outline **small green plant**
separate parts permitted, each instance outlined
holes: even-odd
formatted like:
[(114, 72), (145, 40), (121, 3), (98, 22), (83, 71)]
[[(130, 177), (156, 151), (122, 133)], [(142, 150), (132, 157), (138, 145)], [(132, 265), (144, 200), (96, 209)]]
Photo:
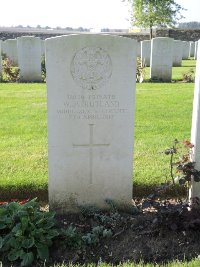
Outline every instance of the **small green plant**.
[(182, 74), (182, 80), (185, 82), (194, 82), (195, 77), (195, 73), (194, 69), (190, 68), (192, 69), (190, 69), (186, 72)]
[(4, 58), (2, 64), (3, 69), (2, 76), (2, 81), (9, 82), (17, 82), (19, 79), (19, 69), (16, 65), (15, 67), (13, 63), (9, 58)]
[(51, 212), (44, 212), (40, 211), (39, 206), (35, 199), (34, 199), (21, 206), (18, 202), (12, 202), (8, 204), (0, 206), (0, 252), (1, 258), (5, 258), (12, 262), (21, 261), (21, 266), (27, 266), (33, 263), (34, 260), (39, 259), (43, 261), (48, 261), (49, 257), (49, 248), (53, 243), (53, 239), (60, 234), (55, 227), (55, 221), (54, 219), (55, 213)]
[(82, 238), (87, 245), (94, 245), (98, 243), (99, 243), (100, 239), (100, 238), (104, 237), (103, 238), (111, 237), (112, 235), (112, 231), (109, 229), (105, 229), (104, 226), (100, 225), (100, 226), (93, 227), (91, 232), (90, 232), (85, 235), (84, 234)]
[[(184, 186), (186, 185), (188, 190), (189, 190), (191, 183), (192, 177), (196, 183), (200, 181), (200, 171), (196, 170), (194, 166), (195, 166), (195, 162), (191, 161), (191, 157), (190, 153), (193, 146), (190, 141), (186, 140), (182, 142), (180, 142), (176, 139), (175, 139), (172, 146), (164, 151), (165, 155), (170, 155), (170, 177), (171, 175), (173, 185), (179, 184), (179, 185)], [(173, 161), (176, 160), (175, 162)]]
[(144, 79), (145, 75), (145, 66), (142, 62), (140, 58), (137, 58), (137, 62), (136, 77), (136, 82), (138, 82), (142, 83)]
[(60, 236), (60, 237), (62, 240), (62, 245), (71, 249), (77, 249), (82, 247), (83, 245), (83, 241), (82, 236), (79, 232), (78, 234), (76, 227), (74, 227), (71, 225), (66, 229), (61, 228), (59, 232)]
[(45, 83), (46, 80), (46, 69), (45, 60), (45, 56), (42, 56), (41, 59), (41, 65), (42, 79)]

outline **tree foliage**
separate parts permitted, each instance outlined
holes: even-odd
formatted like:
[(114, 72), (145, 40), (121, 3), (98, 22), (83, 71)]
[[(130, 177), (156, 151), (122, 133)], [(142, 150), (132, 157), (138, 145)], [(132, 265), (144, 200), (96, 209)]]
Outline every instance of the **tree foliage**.
[(128, 0), (131, 2), (132, 8), (132, 25), (150, 29), (150, 38), (152, 38), (152, 29), (156, 26), (165, 27), (169, 26), (170, 27), (174, 25), (180, 19), (184, 17), (180, 14), (183, 9), (183, 8), (173, 0)]

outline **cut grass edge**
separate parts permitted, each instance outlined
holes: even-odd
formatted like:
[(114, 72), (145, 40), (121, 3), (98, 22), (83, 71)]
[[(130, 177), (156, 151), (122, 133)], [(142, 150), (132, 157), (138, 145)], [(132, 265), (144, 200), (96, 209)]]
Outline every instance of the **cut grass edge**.
[[(48, 202), (48, 186), (46, 185), (42, 187), (37, 187), (34, 185), (19, 185), (15, 186), (11, 185), (6, 185), (8, 186), (0, 186), (0, 201), (12, 201), (16, 199), (20, 200), (37, 198), (39, 201), (43, 201)], [(149, 185), (137, 184), (133, 184), (133, 198), (144, 198), (151, 194), (153, 194), (157, 192), (156, 188), (159, 186), (155, 184)], [(160, 197), (165, 198), (175, 198), (179, 197), (183, 198), (187, 196), (187, 191), (185, 187), (176, 186), (175, 189), (172, 185), (172, 187), (170, 187), (166, 190), (160, 193), (159, 194)]]

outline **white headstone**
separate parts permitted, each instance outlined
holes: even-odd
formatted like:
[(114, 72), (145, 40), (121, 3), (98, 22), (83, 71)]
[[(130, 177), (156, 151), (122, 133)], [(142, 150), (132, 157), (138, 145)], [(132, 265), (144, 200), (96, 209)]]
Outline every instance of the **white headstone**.
[(195, 47), (194, 58), (196, 61), (197, 57), (198, 45), (198, 41), (195, 42)]
[(17, 65), (18, 63), (17, 47), (17, 39), (7, 39), (6, 41), (5, 39), (4, 46), (4, 52), (8, 58), (12, 61), (14, 65)]
[(178, 40), (174, 40), (173, 45), (173, 66), (181, 66), (182, 64), (182, 41)]
[(195, 47), (195, 42), (191, 41), (190, 42), (189, 55), (189, 57), (194, 57)]
[(46, 39), (46, 58), (47, 80), (48, 111), (49, 179), (49, 196), (50, 208), (60, 213), (75, 212), (79, 205), (96, 205), (102, 208), (106, 208), (105, 199), (110, 199), (122, 205), (129, 203), (132, 197), (133, 136), (134, 122), (134, 104), (137, 44), (135, 40), (116, 36), (92, 34), (83, 34), (81, 35), (71, 35)]
[(5, 54), (5, 48), (6, 50), (5, 45), (5, 41), (1, 41), (1, 53), (4, 54)]
[(0, 81), (2, 77), (2, 51), (1, 46), (2, 42), (0, 39)]
[(18, 63), (20, 71), (20, 81), (27, 82), (40, 82), (41, 80), (41, 42), (40, 38), (31, 36), (25, 36), (17, 38), (18, 58)]
[(164, 37), (159, 37), (157, 38), (153, 38), (151, 42), (151, 49), (150, 70), (150, 78), (152, 79), (156, 79), (168, 82), (169, 81), (171, 81), (172, 73), (172, 66), (173, 46), (173, 40), (172, 38)]
[(142, 64), (146, 66), (147, 67), (151, 66), (150, 65), (150, 61), (151, 49), (151, 41), (149, 40), (145, 40), (141, 42), (141, 58)]
[(182, 55), (182, 59), (188, 59), (189, 55), (190, 43), (187, 41), (182, 41), (182, 53), (183, 51)]
[(41, 40), (41, 55), (44, 56), (45, 56), (45, 40)]
[[(196, 72), (195, 79), (195, 85), (193, 101), (193, 108), (192, 121), (191, 138), (191, 142), (194, 146), (192, 155), (192, 159), (195, 163), (195, 168), (200, 171), (200, 49), (197, 54)], [(199, 197), (200, 199), (200, 182), (194, 182), (193, 180), (192, 185), (190, 192), (190, 197), (194, 198), (195, 197)], [(200, 45), (200, 41), (198, 41), (198, 46)]]
[(137, 42), (137, 57), (141, 57), (141, 42)]

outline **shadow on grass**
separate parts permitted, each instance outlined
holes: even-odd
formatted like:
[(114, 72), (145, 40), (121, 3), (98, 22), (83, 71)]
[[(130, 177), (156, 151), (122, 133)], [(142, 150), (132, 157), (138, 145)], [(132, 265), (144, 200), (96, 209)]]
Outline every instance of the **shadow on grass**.
[(16, 199), (19, 200), (32, 199), (37, 197), (38, 200), (44, 201), (48, 201), (48, 191), (47, 186), (45, 187), (37, 188), (36, 186), (28, 185), (26, 186), (17, 186), (19, 187), (12, 186), (8, 186), (6, 187), (0, 186), (0, 200), (3, 201), (11, 201)]
[[(16, 199), (19, 200), (32, 199), (37, 197), (38, 200), (48, 202), (48, 190), (47, 186), (44, 186), (39, 188), (34, 185), (29, 185), (25, 186), (16, 187), (10, 186), (6, 187), (0, 186), (0, 201), (11, 201)], [(133, 184), (133, 198), (144, 198), (148, 196), (157, 192), (156, 189), (159, 185), (151, 184), (153, 185), (139, 184)], [(172, 187), (160, 193), (159, 196), (163, 197), (164, 198), (176, 198), (178, 193), (179, 198), (180, 197), (186, 197), (186, 188), (181, 187), (177, 186), (177, 188), (172, 188)]]
[[(147, 197), (151, 194), (155, 194), (158, 192), (157, 187), (158, 189), (158, 185), (156, 184), (149, 185), (143, 184), (133, 184), (133, 198), (143, 198)], [(159, 197), (166, 198), (178, 198), (176, 197), (185, 198), (187, 195), (187, 190), (185, 187), (181, 187), (177, 185), (176, 187), (171, 186), (171, 187), (162, 191), (159, 191)]]

